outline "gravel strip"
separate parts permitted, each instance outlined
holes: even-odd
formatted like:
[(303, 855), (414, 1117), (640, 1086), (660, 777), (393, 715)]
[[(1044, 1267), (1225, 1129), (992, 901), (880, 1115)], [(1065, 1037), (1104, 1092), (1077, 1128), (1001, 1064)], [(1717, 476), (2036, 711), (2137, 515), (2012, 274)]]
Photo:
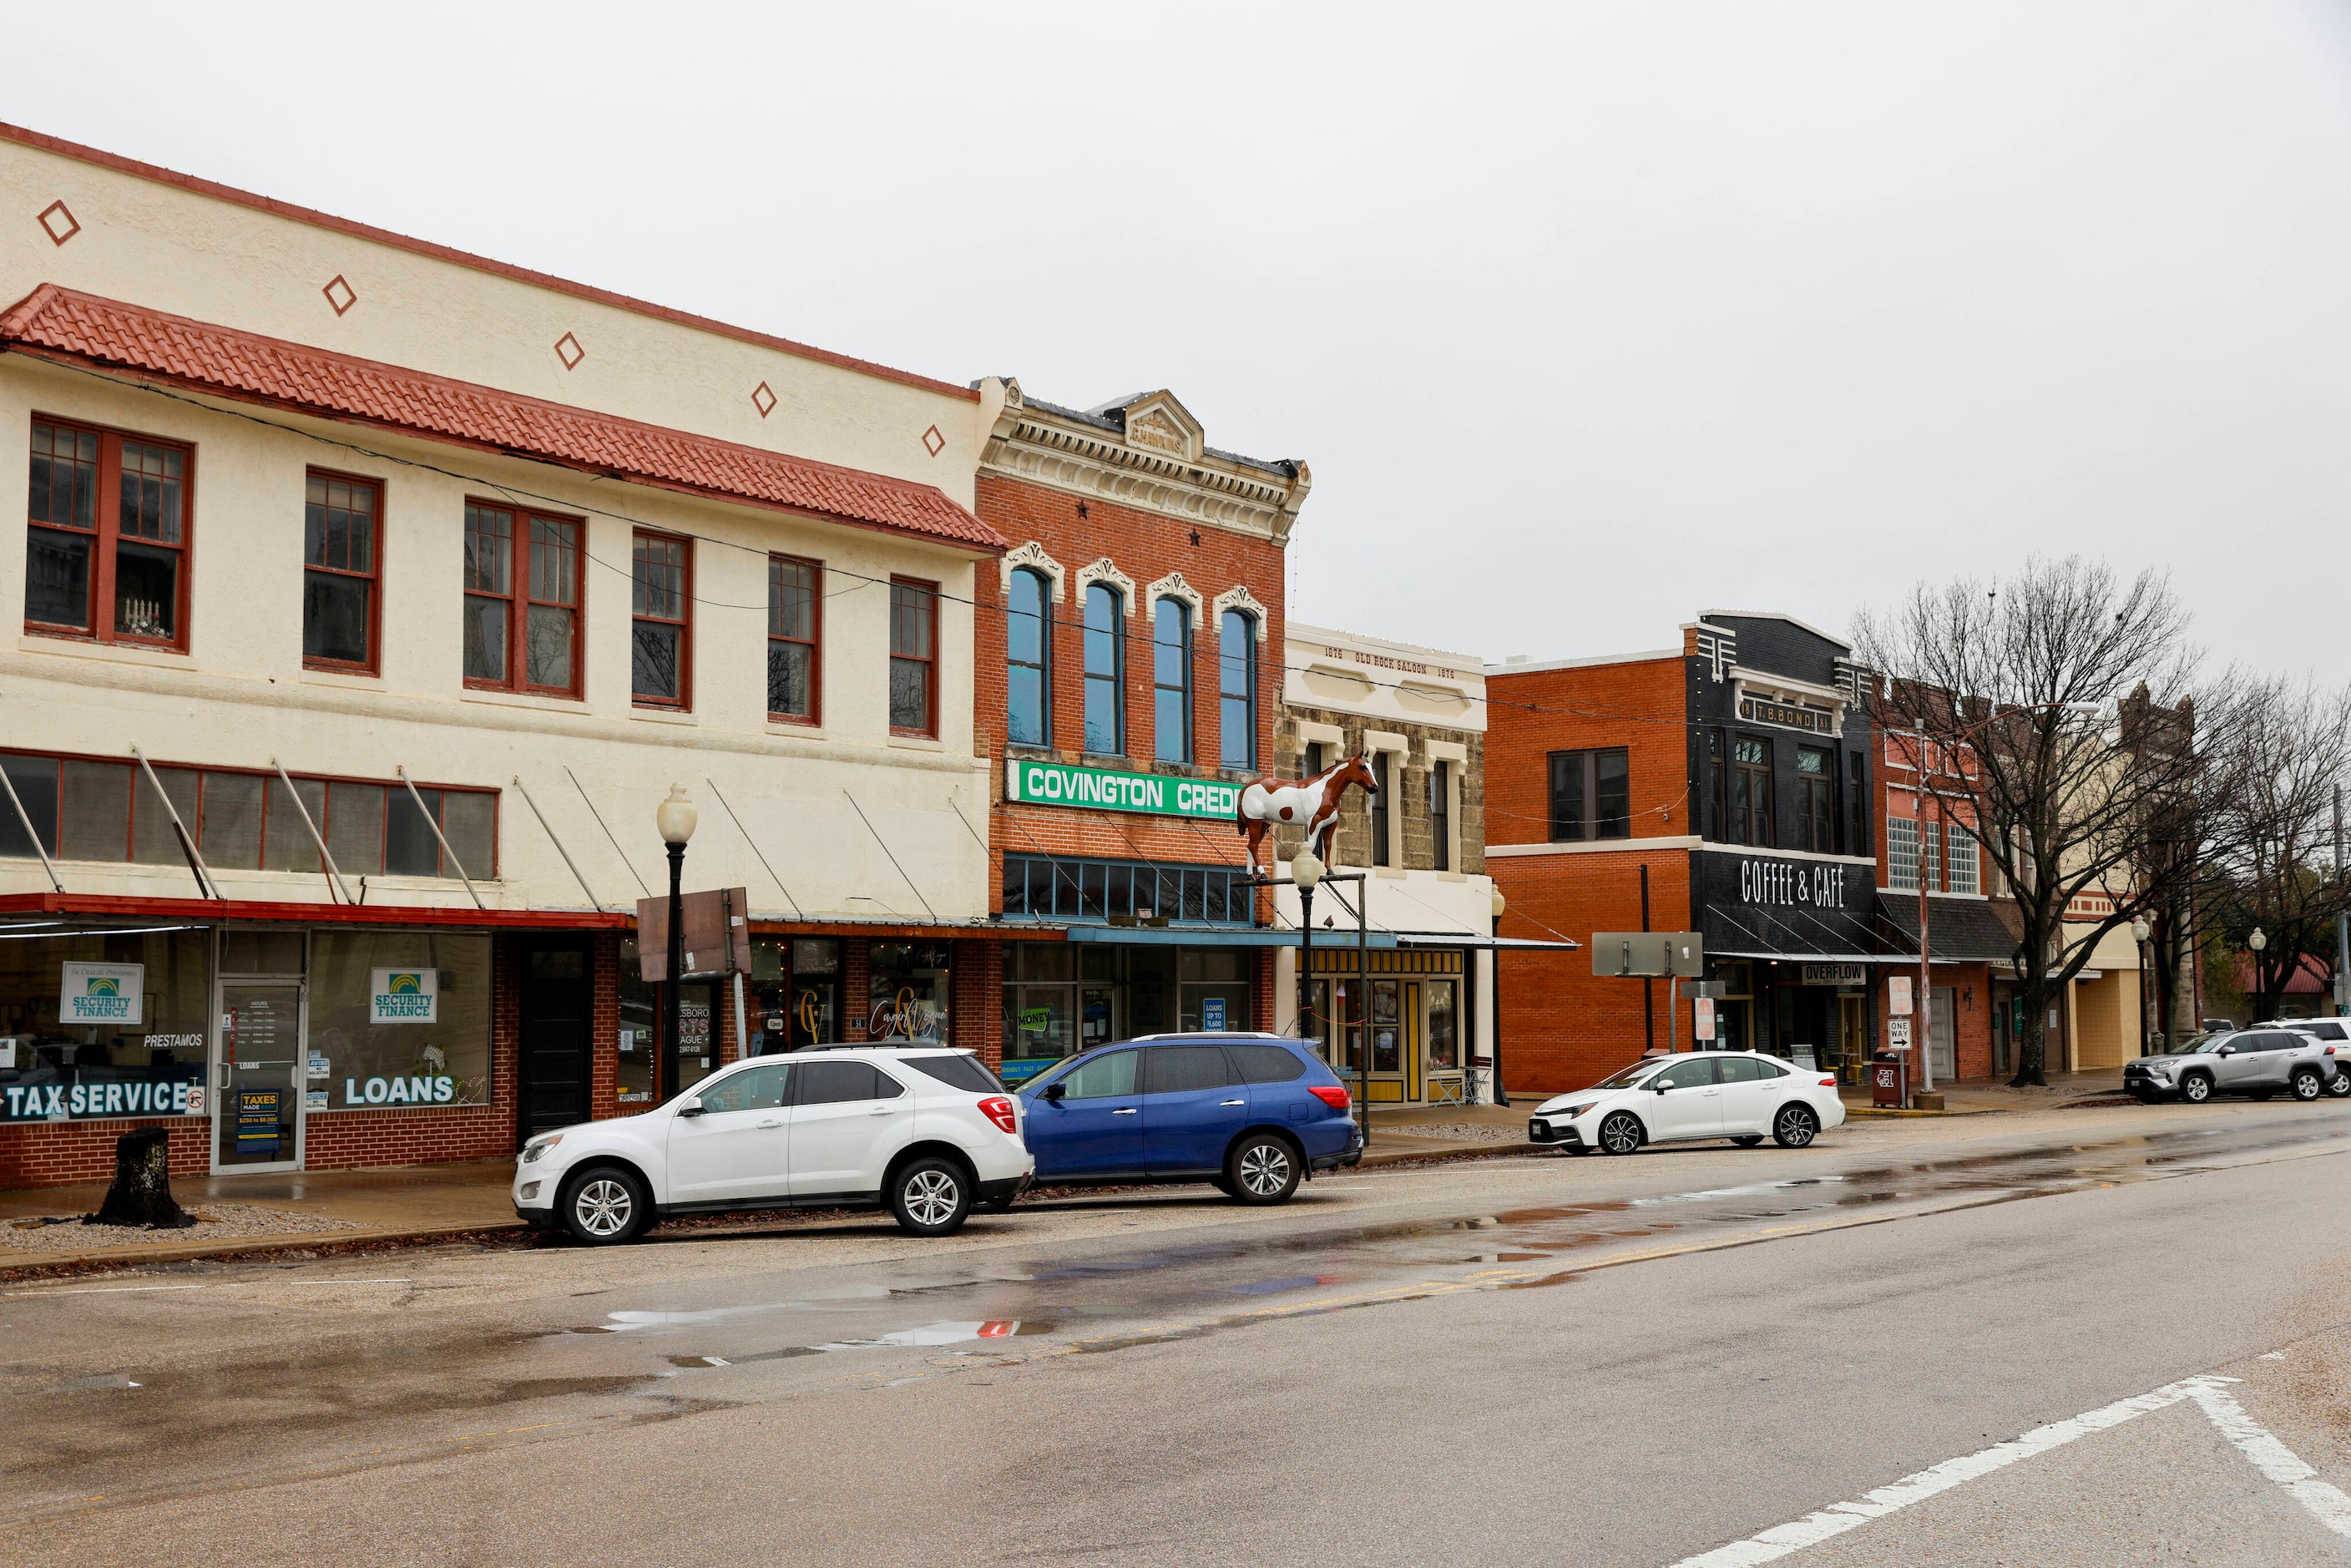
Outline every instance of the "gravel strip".
[(1527, 1141), (1525, 1126), (1498, 1126), (1487, 1124), (1458, 1122), (1391, 1126), (1378, 1125), (1374, 1128), (1375, 1139), (1394, 1135), (1461, 1142), (1517, 1143)]
[(21, 1221), (0, 1226), (0, 1249), (69, 1252), (106, 1247), (150, 1245), (169, 1241), (213, 1241), (235, 1238), (313, 1233), (365, 1228), (354, 1222), (315, 1214), (282, 1210), (234, 1202), (213, 1202), (190, 1209), (200, 1220), (195, 1226), (175, 1230), (79, 1223), (77, 1216), (35, 1227), (21, 1227)]

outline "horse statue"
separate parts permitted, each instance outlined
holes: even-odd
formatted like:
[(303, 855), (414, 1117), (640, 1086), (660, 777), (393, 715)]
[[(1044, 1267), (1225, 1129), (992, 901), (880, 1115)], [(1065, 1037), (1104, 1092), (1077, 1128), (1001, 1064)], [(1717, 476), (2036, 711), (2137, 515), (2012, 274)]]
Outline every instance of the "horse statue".
[(1368, 794), (1377, 794), (1379, 787), (1367, 752), (1345, 759), (1314, 777), (1293, 782), (1270, 777), (1256, 779), (1240, 789), (1236, 810), (1236, 830), (1246, 838), (1251, 874), (1263, 875), (1259, 855), (1269, 830), (1277, 823), (1304, 822), (1306, 829), (1306, 846), (1326, 861), (1329, 834), (1337, 825), (1343, 795), (1350, 785), (1359, 786)]

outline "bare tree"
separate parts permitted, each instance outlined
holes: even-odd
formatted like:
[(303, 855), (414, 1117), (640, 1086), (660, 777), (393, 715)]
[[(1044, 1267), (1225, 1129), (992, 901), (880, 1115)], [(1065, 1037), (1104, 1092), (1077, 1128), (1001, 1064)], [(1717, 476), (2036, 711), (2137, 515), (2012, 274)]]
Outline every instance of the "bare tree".
[(2124, 583), (2107, 565), (2070, 559), (2029, 560), (2019, 574), (1997, 584), (1970, 580), (1917, 587), (1903, 605), (1883, 617), (1865, 612), (1855, 623), (1859, 657), (1893, 678), (1879, 705), (1878, 722), (1889, 731), (1909, 731), (1931, 751), (1973, 752), (1981, 841), (2023, 929), (2017, 958), (2024, 1016), (2015, 1086), (2044, 1083), (2046, 1012), (2109, 933), (2179, 907), (2200, 862), (2206, 820), (2227, 779), (2210, 766), (2217, 727), (2233, 722), (2235, 702), (2226, 679), (2196, 693), (2199, 658), (2187, 639), (2187, 617), (2163, 577), (2147, 571)]
[(2351, 691), (2323, 690), (2313, 680), (2275, 677), (2250, 685), (2242, 698), (2231, 767), (2241, 776), (2224, 801), (2210, 813), (2220, 848), (2208, 859), (2204, 904), (2208, 925), (2225, 937), (2230, 950), (2244, 950), (2252, 929), (2262, 929), (2267, 945), (2252, 956), (2252, 1022), (2275, 1018), (2287, 982), (2308, 956), (2322, 956), (2332, 965), (2334, 920), (2351, 899), (2351, 886), (2333, 861), (2332, 832), (2335, 789), (2351, 769)]

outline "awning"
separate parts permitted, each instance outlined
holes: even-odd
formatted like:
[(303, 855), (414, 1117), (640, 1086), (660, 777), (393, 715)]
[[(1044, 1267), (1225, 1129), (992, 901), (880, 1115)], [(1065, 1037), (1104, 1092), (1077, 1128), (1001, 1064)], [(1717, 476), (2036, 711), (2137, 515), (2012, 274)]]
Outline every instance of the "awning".
[(1542, 951), (1580, 951), (1585, 945), (1571, 940), (1551, 940), (1499, 937), (1461, 933), (1398, 931), (1394, 934), (1399, 946), (1410, 948), (1458, 948), (1474, 950)]
[(53, 914), (120, 918), (165, 918), (209, 923), (227, 922), (495, 929), (629, 929), (633, 924), (632, 913), (548, 909), (515, 910), (267, 901), (240, 898), (223, 900), (161, 898), (47, 893), (0, 896), (0, 915)]
[[(2021, 940), (2001, 917), (2000, 905), (1989, 899), (1929, 895), (1928, 925), (1931, 961), (2006, 963), (2014, 956)], [(1916, 894), (1881, 893), (1878, 899), (1878, 916), (1886, 946), (1899, 961), (1916, 963), (1918, 945), (1918, 901)]]
[[(1217, 947), (1296, 947), (1301, 946), (1299, 931), (1262, 927), (1125, 926), (1071, 925), (1065, 935), (1071, 943)], [(1354, 948), (1357, 945), (1355, 932), (1334, 930), (1316, 934), (1316, 948)], [(1395, 934), (1374, 930), (1368, 934), (1364, 945), (1373, 949), (1391, 949), (1399, 946)]]

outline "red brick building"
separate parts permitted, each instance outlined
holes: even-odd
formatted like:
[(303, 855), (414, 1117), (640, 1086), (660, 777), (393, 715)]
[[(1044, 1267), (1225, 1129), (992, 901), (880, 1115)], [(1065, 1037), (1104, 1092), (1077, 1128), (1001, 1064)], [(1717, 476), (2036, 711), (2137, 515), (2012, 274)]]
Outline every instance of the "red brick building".
[(978, 476), (977, 514), (1012, 545), (995, 570), (982, 573), (976, 625), (976, 738), (994, 764), (987, 836), (993, 915), (1008, 932), (1066, 933), (1066, 941), (1007, 942), (987, 982), (1007, 1077), (1016, 1081), (1071, 1052), (1115, 1039), (1182, 1028), (1270, 1028), (1273, 1018), (1270, 904), (1247, 883), (1246, 854), (1231, 822), (1238, 785), (1273, 769), (1286, 540), (1311, 482), (1303, 463), (1259, 461), (1207, 446), (1200, 423), (1165, 390), (1082, 412), (1029, 399), (1015, 381), (981, 382), (984, 404), (1001, 400)]
[[(1999, 904), (1989, 898), (1989, 867), (1977, 840), (1973, 754), (1922, 746), (1915, 737), (1890, 731), (1883, 735), (1881, 821), (1877, 876), (1889, 974), (1907, 977), (1913, 998), (1913, 1025), (1928, 1041), (1934, 1082), (1990, 1077), (2000, 1066), (2012, 1067), (2012, 1029), (1995, 1003), (1995, 965), (2004, 978), (2019, 939)], [(1917, 1005), (1917, 955), (1921, 879), (1925, 882), (1931, 983), (1926, 1006)], [(1890, 987), (1878, 999), (1880, 1021), (1888, 1018)], [(2050, 1059), (2062, 1061), (2059, 1040), (2051, 1039)], [(1926, 789), (1920, 789), (1919, 763), (1926, 763)]]
[[(1722, 1046), (1771, 1051), (1825, 1067), (1865, 1060), (1874, 1037), (1871, 1000), (1883, 952), (1876, 932), (1872, 735), (1865, 681), (1844, 643), (1782, 614), (1714, 611), (1681, 629), (1680, 645), (1631, 654), (1489, 665), (1486, 770), (1488, 870), (1508, 900), (1505, 936), (1591, 943), (1596, 931), (1692, 931), (1704, 936)], [(1510, 954), (1499, 982), (1505, 1087), (1516, 1093), (1585, 1086), (1651, 1048), (1690, 1044), (1694, 1012), (1687, 986), (1676, 1010), (1667, 984), (1593, 972), (1606, 954)]]

